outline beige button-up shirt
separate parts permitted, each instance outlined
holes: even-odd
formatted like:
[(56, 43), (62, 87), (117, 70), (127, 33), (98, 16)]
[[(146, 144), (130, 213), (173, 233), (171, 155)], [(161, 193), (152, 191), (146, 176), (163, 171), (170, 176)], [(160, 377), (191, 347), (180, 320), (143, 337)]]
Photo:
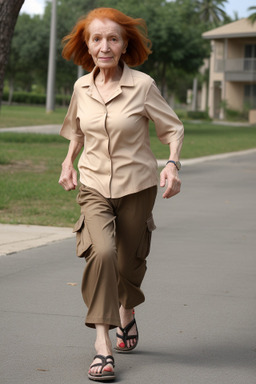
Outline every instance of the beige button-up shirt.
[(143, 190), (157, 184), (158, 180), (157, 171), (157, 162), (150, 148), (149, 127), (149, 119), (154, 122), (158, 138), (164, 145), (182, 138), (184, 131), (183, 126), (179, 119), (161, 95), (152, 78), (144, 73), (131, 69), (124, 63), (123, 73), (117, 89), (108, 102), (104, 103), (98, 91), (94, 81), (95, 68), (93, 72), (78, 79), (75, 84), (71, 102), (60, 133), (65, 138), (83, 143), (84, 149), (79, 160), (78, 166), (81, 183), (98, 191), (106, 198), (117, 198)]

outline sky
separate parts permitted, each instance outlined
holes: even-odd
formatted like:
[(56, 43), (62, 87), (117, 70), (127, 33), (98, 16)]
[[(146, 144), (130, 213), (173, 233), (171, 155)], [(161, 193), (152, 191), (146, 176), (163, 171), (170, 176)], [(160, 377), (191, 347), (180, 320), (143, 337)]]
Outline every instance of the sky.
[[(252, 6), (256, 6), (256, 4), (255, 0), (228, 0), (226, 4), (225, 5), (225, 9), (226, 13), (232, 17), (234, 16), (234, 12), (237, 12), (239, 18), (247, 17), (251, 13), (247, 11), (247, 9)], [(25, 1), (21, 9), (22, 14), (23, 13), (27, 13), (32, 15), (39, 14), (43, 14), (46, 1), (47, 0), (25, 0)]]

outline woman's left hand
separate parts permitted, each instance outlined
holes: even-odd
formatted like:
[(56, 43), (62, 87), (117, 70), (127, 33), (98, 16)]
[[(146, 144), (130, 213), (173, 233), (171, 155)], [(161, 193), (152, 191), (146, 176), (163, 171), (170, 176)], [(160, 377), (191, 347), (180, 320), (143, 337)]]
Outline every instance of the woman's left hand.
[(165, 166), (160, 175), (160, 187), (165, 187), (167, 181), (167, 187), (164, 193), (163, 194), (163, 198), (167, 198), (167, 199), (179, 193), (180, 191), (181, 185), (181, 181), (179, 178), (178, 171), (175, 166), (174, 164), (169, 164)]

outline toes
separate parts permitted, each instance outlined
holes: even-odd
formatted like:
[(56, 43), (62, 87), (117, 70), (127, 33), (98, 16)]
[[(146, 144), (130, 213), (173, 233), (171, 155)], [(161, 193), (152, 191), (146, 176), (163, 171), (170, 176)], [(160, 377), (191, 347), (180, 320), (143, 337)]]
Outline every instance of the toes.
[[(97, 367), (89, 368), (89, 369), (88, 373), (91, 374), (95, 375), (100, 374), (101, 374), (101, 371), (114, 372), (113, 366), (111, 364), (107, 364), (103, 369), (103, 371), (101, 366)], [(95, 360), (96, 362), (97, 364), (97, 360)], [(94, 361), (93, 363), (95, 363)]]
[(103, 371), (112, 372), (113, 372), (113, 369), (111, 365), (108, 365), (104, 367)]
[(127, 340), (127, 347), (129, 348), (134, 346), (136, 342), (136, 339), (129, 339), (131, 340)]

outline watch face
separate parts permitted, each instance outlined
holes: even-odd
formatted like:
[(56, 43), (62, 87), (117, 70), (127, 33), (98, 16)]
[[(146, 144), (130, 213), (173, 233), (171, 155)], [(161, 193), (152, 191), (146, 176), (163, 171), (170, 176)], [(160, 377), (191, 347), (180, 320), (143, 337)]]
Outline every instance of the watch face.
[(181, 165), (180, 161), (176, 161), (176, 166), (179, 171), (181, 169)]

